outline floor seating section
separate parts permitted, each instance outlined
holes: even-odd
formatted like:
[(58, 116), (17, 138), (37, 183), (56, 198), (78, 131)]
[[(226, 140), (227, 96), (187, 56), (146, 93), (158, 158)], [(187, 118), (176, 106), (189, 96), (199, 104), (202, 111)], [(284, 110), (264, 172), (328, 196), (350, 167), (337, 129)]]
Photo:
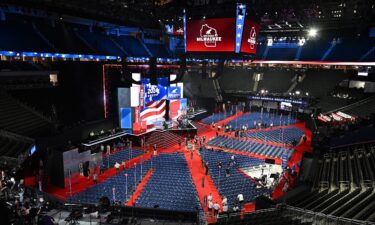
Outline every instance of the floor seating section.
[[(201, 210), (195, 189), (184, 156), (180, 153), (167, 154), (163, 153), (158, 156), (154, 157), (150, 160), (142, 162), (142, 175), (140, 165), (121, 171), (118, 174), (75, 195), (69, 199), (70, 202), (81, 203), (97, 203), (102, 196), (107, 196), (112, 202), (113, 198), (112, 188), (115, 187), (115, 195), (116, 201), (125, 202), (131, 198), (137, 186), (151, 167), (154, 171), (150, 178), (144, 187), (140, 195), (136, 201), (135, 205), (141, 207), (154, 208), (157, 204), (159, 208), (177, 211), (186, 211), (193, 212)], [(125, 174), (129, 175), (127, 181)]]
[(144, 154), (144, 151), (139, 149), (129, 149), (127, 148), (106, 156), (104, 157), (103, 158), (103, 165), (105, 166), (104, 168), (113, 168), (117, 161), (120, 165), (123, 161), (125, 162), (131, 159), (141, 155)]
[[(238, 194), (242, 193), (246, 202), (250, 202), (255, 200), (255, 198), (261, 195), (269, 195), (272, 191), (262, 188), (256, 188), (256, 184), (248, 177), (247, 177), (236, 168), (243, 167), (248, 167), (260, 165), (264, 163), (264, 161), (249, 157), (239, 155), (235, 155), (236, 166), (234, 167), (229, 167), (229, 164), (232, 154), (227, 153), (218, 151), (213, 151), (205, 149), (201, 152), (201, 156), (204, 162), (208, 162), (209, 172), (222, 198), (225, 196), (228, 200), (228, 204), (229, 208), (233, 208), (236, 203), (236, 199)], [(230, 168), (230, 176), (226, 176), (225, 169)], [(220, 170), (218, 167), (219, 162), (222, 162), (223, 166)]]
[(324, 158), (318, 161), (318, 169), (311, 190), (307, 190), (306, 192), (288, 200), (288, 204), (302, 208), (326, 214), (353, 219), (370, 221), (375, 222), (375, 192), (374, 188), (375, 174), (375, 144), (367, 144), (365, 145), (360, 145), (339, 149), (332, 153), (324, 155)]
[(153, 163), (154, 172), (141, 193), (140, 197), (137, 199), (136, 206), (143, 207), (153, 208), (157, 206), (162, 209), (196, 212), (200, 209), (200, 205), (194, 185), (183, 154), (179, 153), (175, 153), (171, 154), (163, 154), (153, 159), (152, 163)]
[(275, 128), (271, 130), (267, 130), (263, 131), (262, 130), (254, 132), (249, 132), (245, 133), (245, 136), (249, 138), (257, 139), (266, 141), (282, 143), (290, 143), (295, 140), (299, 141), (304, 133), (301, 129), (296, 128), (292, 127), (293, 128), (282, 128), (284, 129), (279, 128)]
[(164, 131), (160, 132), (158, 131), (154, 131), (156, 132), (152, 132), (146, 139), (146, 143), (149, 144), (150, 144), (151, 147), (155, 145), (156, 143), (157, 147), (158, 148), (169, 148), (178, 144), (178, 140), (181, 140), (182, 142), (182, 137), (179, 135), (169, 131)]
[(291, 147), (291, 149), (269, 145), (262, 143), (258, 143), (253, 141), (230, 137), (223, 136), (219, 136), (212, 139), (207, 142), (207, 145), (231, 149), (238, 151), (250, 153), (259, 155), (264, 156), (276, 158), (281, 158), (286, 151), (288, 158), (289, 159), (293, 154), (294, 151)]
[(209, 124), (216, 123), (229, 117), (233, 115), (231, 112), (219, 112), (221, 113), (216, 113), (201, 120), (201, 122), (206, 123), (204, 124)]
[(228, 123), (233, 129), (241, 129), (245, 124), (248, 128), (252, 129), (255, 128), (255, 122), (264, 124), (267, 128), (271, 123), (275, 126), (288, 125), (296, 123), (297, 121), (294, 117), (287, 115), (280, 115), (269, 113), (268, 113), (253, 112), (249, 114), (245, 114), (233, 120)]
[[(115, 188), (115, 200), (125, 204), (131, 197), (135, 190), (138, 183), (144, 176), (147, 172), (149, 167), (147, 163), (143, 163), (142, 174), (141, 173), (139, 165), (120, 172), (118, 175), (113, 176), (102, 182), (92, 186), (72, 196), (69, 201), (73, 203), (85, 203), (94, 204), (98, 203), (100, 198), (104, 196), (109, 198), (112, 203), (113, 201), (113, 188)], [(126, 181), (126, 174), (128, 174), (128, 177)]]

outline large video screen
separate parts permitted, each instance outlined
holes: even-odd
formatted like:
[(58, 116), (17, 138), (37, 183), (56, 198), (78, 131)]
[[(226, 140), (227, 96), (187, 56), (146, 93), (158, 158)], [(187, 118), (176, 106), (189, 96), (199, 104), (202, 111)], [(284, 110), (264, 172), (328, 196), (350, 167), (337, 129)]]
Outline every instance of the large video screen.
[(234, 52), (235, 48), (235, 30), (236, 22), (235, 18), (214, 18), (216, 19), (192, 20), (188, 20), (186, 24), (186, 48), (187, 52)]
[(191, 20), (186, 21), (186, 52), (217, 52), (230, 53), (239, 52), (247, 54), (255, 54), (256, 52), (257, 42), (259, 30), (259, 25), (250, 19), (242, 19), (236, 22), (236, 18), (211, 18), (213, 19)]
[(257, 42), (259, 30), (259, 25), (253, 21), (249, 20), (245, 20), (245, 23), (242, 36), (241, 50), (239, 51), (242, 53), (256, 54)]

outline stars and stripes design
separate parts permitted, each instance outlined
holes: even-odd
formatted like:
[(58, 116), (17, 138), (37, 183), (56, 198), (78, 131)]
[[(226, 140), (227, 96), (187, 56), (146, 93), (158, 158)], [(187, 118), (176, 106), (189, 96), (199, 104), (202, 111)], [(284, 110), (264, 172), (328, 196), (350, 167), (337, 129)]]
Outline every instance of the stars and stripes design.
[(146, 103), (144, 108), (141, 109), (140, 116), (142, 122), (146, 122), (147, 126), (152, 125), (157, 121), (163, 121), (165, 120), (166, 110), (166, 100), (159, 100), (161, 101), (157, 101)]

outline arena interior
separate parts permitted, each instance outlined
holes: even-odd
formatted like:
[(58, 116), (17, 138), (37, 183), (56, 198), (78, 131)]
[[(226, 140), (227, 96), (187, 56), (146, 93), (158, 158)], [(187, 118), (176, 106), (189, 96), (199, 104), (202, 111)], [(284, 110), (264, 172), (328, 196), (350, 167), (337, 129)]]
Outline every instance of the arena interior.
[(103, 224), (171, 225), (175, 224), (294, 225), (375, 225), (375, 0), (367, 0), (152, 0), (1, 0), (0, 5), (0, 218), (2, 225)]

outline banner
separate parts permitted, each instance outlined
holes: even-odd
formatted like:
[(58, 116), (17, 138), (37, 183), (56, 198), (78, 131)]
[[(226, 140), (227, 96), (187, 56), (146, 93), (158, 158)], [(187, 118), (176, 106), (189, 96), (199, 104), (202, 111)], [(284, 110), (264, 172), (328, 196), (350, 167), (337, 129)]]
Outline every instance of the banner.
[(181, 99), (180, 100), (180, 110), (187, 110), (187, 99), (185, 98)]
[(120, 108), (120, 128), (125, 129), (131, 129), (132, 127), (132, 109), (130, 108)]
[(168, 87), (167, 99), (169, 100), (180, 99), (181, 97), (181, 87), (180, 87), (174, 86), (176, 87)]
[(167, 95), (167, 89), (165, 86), (157, 85), (152, 85), (149, 83), (145, 85), (144, 86), (144, 102), (146, 103), (163, 100), (164, 99), (166, 99)]
[(253, 21), (249, 20), (245, 20), (245, 23), (242, 37), (241, 48), (241, 53), (257, 54), (256, 53), (257, 43), (259, 31), (259, 25)]
[(219, 18), (217, 19), (192, 20), (188, 20), (186, 26), (186, 48), (187, 52), (235, 52), (235, 34), (236, 18)]

